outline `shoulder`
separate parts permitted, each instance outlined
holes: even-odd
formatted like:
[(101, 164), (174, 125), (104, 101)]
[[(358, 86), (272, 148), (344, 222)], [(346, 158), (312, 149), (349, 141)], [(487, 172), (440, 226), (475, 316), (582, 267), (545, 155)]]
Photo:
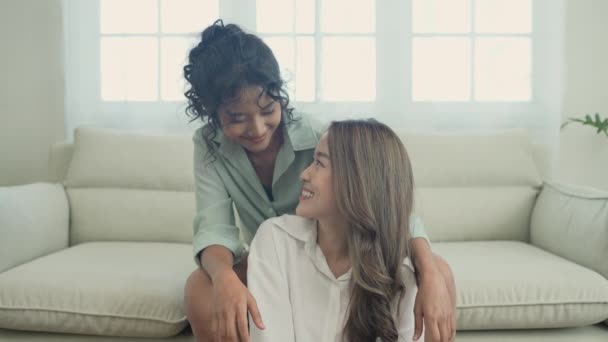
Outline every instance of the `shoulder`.
[(413, 264), (410, 258), (406, 257), (403, 261), (403, 262), (400, 268), (401, 274), (403, 278), (403, 280), (407, 288), (409, 288), (413, 286), (417, 286), (415, 269)]
[(214, 144), (212, 146), (219, 147), (218, 138), (220, 132), (216, 132), (215, 131), (216, 135), (210, 134), (213, 129), (209, 125), (205, 125), (200, 127), (194, 131), (192, 139), (194, 146), (195, 158), (199, 158), (202, 160), (206, 160), (210, 156), (214, 154), (210, 152), (210, 145), (208, 145), (205, 137), (209, 136), (209, 138), (214, 140)]
[(301, 117), (305, 120), (306, 120), (308, 126), (310, 127), (317, 137), (317, 139), (326, 131), (329, 126), (329, 122), (323, 121), (318, 118), (318, 117), (307, 114), (301, 114)]
[(194, 131), (192, 139), (195, 145), (196, 146), (205, 147), (203, 148), (207, 149), (207, 145), (204, 136), (207, 136), (213, 129), (210, 125), (206, 124), (205, 124)]
[(256, 233), (253, 240), (252, 245), (257, 245), (282, 242), (283, 243), (292, 243), (296, 241), (307, 241), (315, 231), (316, 225), (314, 220), (309, 219), (294, 215), (285, 214), (281, 216), (268, 219), (261, 224)]
[(294, 115), (294, 120), (287, 125), (287, 130), (295, 150), (314, 149), (316, 146), (322, 133), (324, 132), (328, 125), (316, 118), (310, 115), (302, 113), (298, 113)]

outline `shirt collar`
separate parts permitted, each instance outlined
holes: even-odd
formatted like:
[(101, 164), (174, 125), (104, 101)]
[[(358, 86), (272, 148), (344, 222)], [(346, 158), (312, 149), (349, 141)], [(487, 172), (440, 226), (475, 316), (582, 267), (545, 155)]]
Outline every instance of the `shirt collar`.
[(295, 239), (304, 243), (304, 248), (311, 260), (314, 266), (323, 274), (332, 281), (345, 284), (352, 278), (352, 268), (338, 278), (336, 278), (329, 268), (326, 259), (317, 243), (318, 225), (318, 221), (294, 215), (283, 215), (274, 221), (277, 226)]

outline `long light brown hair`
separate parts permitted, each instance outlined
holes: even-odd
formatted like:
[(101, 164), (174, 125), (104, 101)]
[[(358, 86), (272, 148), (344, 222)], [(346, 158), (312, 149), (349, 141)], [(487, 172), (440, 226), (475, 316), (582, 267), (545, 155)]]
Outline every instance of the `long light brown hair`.
[(328, 142), (332, 173), (332, 179), (339, 213), (345, 218), (349, 227), (348, 236), (349, 255), (352, 267), (351, 295), (342, 339), (349, 341), (374, 341), (378, 338), (385, 342), (397, 341), (398, 335), (392, 312), (405, 290), (400, 268), (405, 257), (409, 257), (410, 220), (413, 204), (413, 176), (408, 154), (400, 139), (388, 126), (371, 119), (332, 122), (328, 130)]

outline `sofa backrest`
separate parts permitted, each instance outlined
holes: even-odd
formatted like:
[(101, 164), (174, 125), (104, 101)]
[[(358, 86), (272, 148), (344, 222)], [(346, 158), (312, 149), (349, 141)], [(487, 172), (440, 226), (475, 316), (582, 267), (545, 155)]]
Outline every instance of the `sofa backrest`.
[(508, 240), (529, 241), (529, 232), (531, 213), (542, 182), (535, 162), (533, 149), (528, 136), (522, 129), (487, 134), (449, 135), (428, 135), (399, 133), (411, 158), (416, 187), (415, 202), (415, 210), (424, 222), (431, 241)]
[[(70, 244), (106, 240), (191, 242), (194, 207), (192, 154), (193, 150), (191, 135), (147, 136), (102, 129), (80, 128), (75, 131), (74, 144), (56, 144), (51, 153), (51, 178), (56, 181), (63, 179), (70, 202), (71, 221)], [(530, 142), (524, 131), (510, 131), (484, 135), (428, 135), (399, 133), (412, 160), (416, 187), (416, 212), (422, 219), (432, 241), (490, 240), (515, 240), (528, 241), (531, 211), (542, 182), (536, 167)]]
[(193, 148), (191, 136), (146, 136), (101, 129), (79, 128), (75, 132), (72, 156), (64, 183), (70, 204), (70, 245), (93, 241), (161, 241), (190, 243), (192, 238), (192, 220), (194, 216), (193, 172), (192, 163)]

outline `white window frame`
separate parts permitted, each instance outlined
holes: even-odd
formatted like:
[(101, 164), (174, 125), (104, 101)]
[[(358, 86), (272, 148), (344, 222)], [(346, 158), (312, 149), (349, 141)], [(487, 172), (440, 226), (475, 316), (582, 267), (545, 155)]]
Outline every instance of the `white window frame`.
[[(544, 124), (546, 113), (555, 109), (555, 94), (561, 91), (553, 87), (561, 82), (562, 61), (561, 40), (554, 39), (552, 31), (560, 28), (562, 18), (558, 15), (543, 15), (543, 13), (563, 13), (563, 2), (556, 0), (533, 0), (532, 19), (532, 100), (527, 102), (412, 102), (410, 69), (412, 52), (412, 0), (376, 0), (376, 102), (293, 102), (293, 106), (299, 111), (312, 113), (325, 120), (337, 119), (347, 117), (366, 117), (373, 116), (390, 124), (412, 128), (449, 130), (520, 127), (533, 128)], [(66, 99), (71, 108), (66, 119), (68, 132), (81, 125), (93, 125), (137, 129), (157, 128), (161, 126), (169, 130), (181, 130), (188, 126), (184, 111), (186, 103), (170, 101), (148, 102), (107, 102), (101, 100), (100, 79), (98, 70), (100, 65), (99, 1), (63, 0), (65, 49), (66, 77)], [(255, 0), (219, 0), (220, 17), (227, 23), (234, 22), (251, 32), (256, 26)], [(316, 53), (316, 85), (321, 81), (320, 73), (321, 37), (318, 16), (315, 35)], [(71, 89), (86, 89), (78, 97), (70, 96)], [(322, 0), (315, 0), (317, 15)], [(125, 109), (134, 114), (124, 116)], [(404, 44), (394, 44), (400, 41)]]

